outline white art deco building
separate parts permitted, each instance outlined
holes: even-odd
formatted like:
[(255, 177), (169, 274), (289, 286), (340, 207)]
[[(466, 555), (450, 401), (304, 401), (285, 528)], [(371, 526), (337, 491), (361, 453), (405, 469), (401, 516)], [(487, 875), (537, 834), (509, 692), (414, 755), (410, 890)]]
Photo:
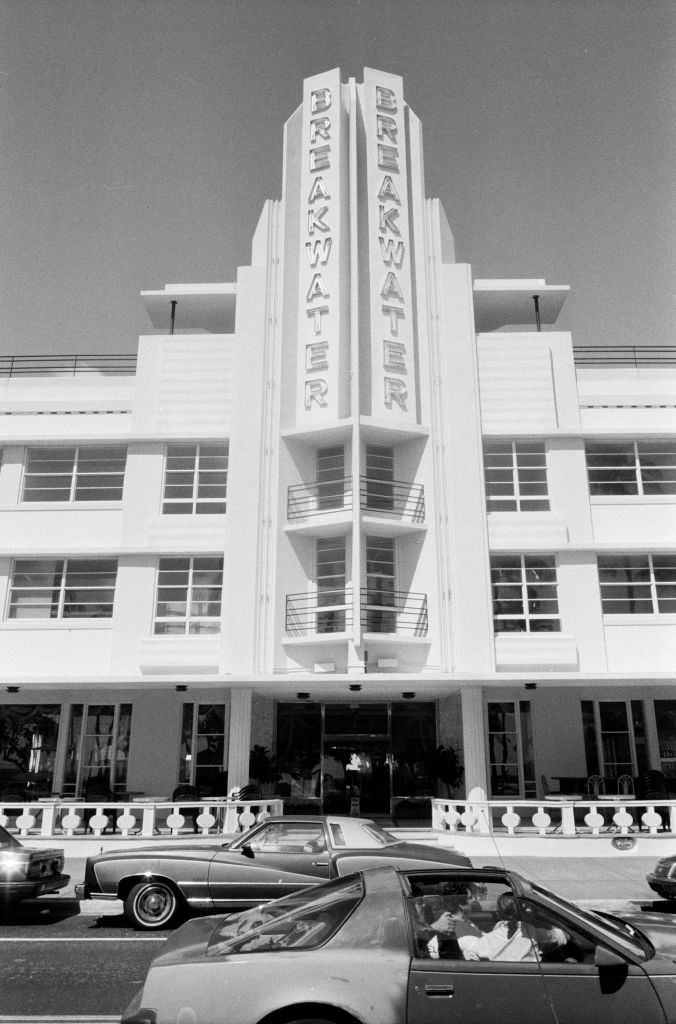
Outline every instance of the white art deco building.
[(365, 68), (361, 84), (332, 70), (304, 82), (302, 104), (285, 125), (282, 200), (267, 201), (253, 236), (251, 258), (233, 283), (171, 284), (142, 294), (153, 330), (139, 339), (137, 357), (3, 358), (0, 368), (0, 789), (82, 795), (91, 778), (104, 778), (116, 793), (169, 794), (179, 782), (196, 783), (207, 796), (250, 781), (250, 750), (259, 745), (277, 758), (269, 775), (252, 761), (252, 777), (282, 792), (293, 806), (346, 810), (345, 765), (358, 763), (362, 812), (403, 816), (415, 799), (446, 792), (437, 746), (453, 747), (464, 767), (464, 790), (496, 798), (541, 796), (543, 785), (575, 787), (595, 772), (609, 780), (655, 767), (676, 783), (676, 353), (669, 349), (580, 350), (555, 324), (569, 288), (536, 280), (474, 280), (470, 266), (455, 262), (453, 236), (438, 200), (425, 198), (421, 126), (397, 76)]

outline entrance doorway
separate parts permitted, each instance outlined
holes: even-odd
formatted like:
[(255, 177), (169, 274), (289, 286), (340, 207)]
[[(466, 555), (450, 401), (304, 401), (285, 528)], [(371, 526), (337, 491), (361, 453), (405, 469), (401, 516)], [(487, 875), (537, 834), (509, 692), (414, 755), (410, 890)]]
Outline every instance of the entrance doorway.
[(509, 797), (536, 798), (537, 792), (532, 719), (530, 701), (512, 701), (488, 702), (487, 708), (490, 782), (490, 796), (494, 798)]

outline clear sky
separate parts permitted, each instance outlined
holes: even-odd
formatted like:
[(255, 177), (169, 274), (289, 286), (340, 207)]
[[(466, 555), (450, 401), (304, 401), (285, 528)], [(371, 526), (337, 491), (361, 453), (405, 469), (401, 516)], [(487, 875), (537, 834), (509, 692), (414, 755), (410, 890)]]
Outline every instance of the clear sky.
[(673, 344), (676, 219), (674, 207), (676, 4), (673, 0), (0, 0), (0, 354), (133, 352), (140, 333), (152, 333), (138, 293), (170, 282), (231, 281), (250, 258), (250, 242), (263, 202), (281, 195), (282, 125), (302, 101), (302, 78), (339, 66), (345, 80), (368, 66), (403, 75), (406, 100), (423, 122), (428, 197), (440, 197), (455, 235), (457, 260), (472, 264), (474, 277), (540, 277), (572, 288), (559, 323), (579, 345)]

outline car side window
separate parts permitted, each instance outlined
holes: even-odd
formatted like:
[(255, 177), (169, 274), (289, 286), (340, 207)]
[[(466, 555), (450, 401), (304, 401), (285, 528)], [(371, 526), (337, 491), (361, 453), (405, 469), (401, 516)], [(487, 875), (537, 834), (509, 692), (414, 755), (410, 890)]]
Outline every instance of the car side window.
[(325, 847), (324, 831), (321, 823), (304, 822), (298, 823), (275, 822), (258, 832), (251, 842), (250, 847), (255, 851), (269, 853), (288, 853), (292, 854), (318, 852)]
[[(550, 911), (531, 901), (525, 899), (521, 901), (524, 925), (533, 935), (538, 945), (540, 960), (544, 963), (578, 963), (593, 964), (597, 946), (595, 939), (581, 929), (573, 927), (568, 920), (563, 920)], [(552, 937), (559, 940), (552, 942)]]

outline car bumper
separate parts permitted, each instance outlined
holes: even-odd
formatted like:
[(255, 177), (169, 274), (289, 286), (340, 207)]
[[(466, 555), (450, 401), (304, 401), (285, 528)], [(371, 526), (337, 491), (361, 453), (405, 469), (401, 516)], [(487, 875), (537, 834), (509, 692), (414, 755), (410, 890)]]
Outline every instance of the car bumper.
[(0, 880), (0, 898), (14, 898), (22, 900), (33, 898), (45, 893), (50, 893), (64, 888), (70, 881), (70, 875), (61, 874), (33, 880)]
[(76, 900), (90, 900), (94, 899), (101, 900), (108, 900), (112, 901), (118, 899), (117, 893), (107, 893), (97, 890), (93, 890), (89, 884), (85, 883), (77, 883), (74, 888)]
[(668, 898), (676, 898), (676, 878), (650, 874), (646, 876), (646, 880), (650, 888), (661, 896)]

